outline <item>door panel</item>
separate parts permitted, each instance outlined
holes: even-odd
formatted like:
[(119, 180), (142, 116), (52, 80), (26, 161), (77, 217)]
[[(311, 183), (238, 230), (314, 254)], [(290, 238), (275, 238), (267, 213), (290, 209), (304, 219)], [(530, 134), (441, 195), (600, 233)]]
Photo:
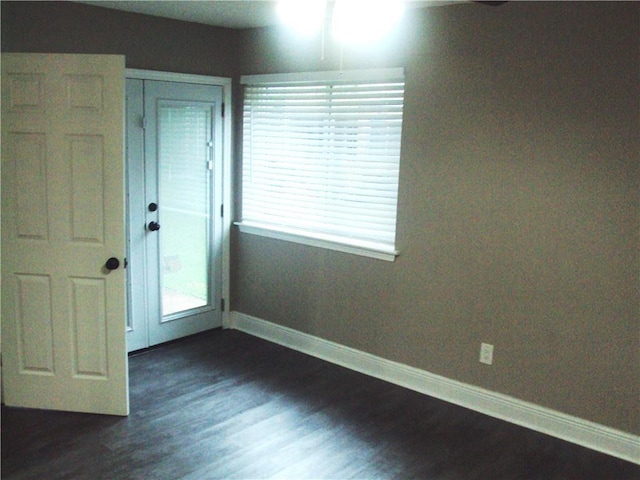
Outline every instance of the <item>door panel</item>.
[(104, 204), (105, 190), (103, 172), (105, 167), (103, 137), (96, 135), (65, 135), (64, 148), (68, 154), (67, 158), (68, 164), (64, 166), (71, 174), (71, 181), (70, 224), (69, 229), (72, 233), (72, 241), (77, 244), (103, 244), (105, 236), (104, 225)]
[(16, 188), (15, 205), (17, 218), (22, 220), (16, 224), (16, 234), (19, 239), (47, 240), (49, 236), (49, 227), (47, 214), (46, 141), (46, 135), (39, 133), (22, 133), (10, 132), (6, 138), (6, 144), (11, 146), (14, 159)]
[(51, 280), (48, 275), (16, 274), (15, 279), (17, 289), (16, 302), (16, 326), (18, 342), (17, 348), (18, 368), (24, 372), (31, 372), (43, 375), (52, 375), (54, 371), (53, 328), (50, 308), (52, 299), (51, 292)]
[[(136, 200), (143, 203), (142, 209), (133, 205), (134, 197), (130, 196), (130, 214), (136, 219), (130, 221), (131, 251), (145, 252), (145, 311), (147, 347), (219, 326), (222, 322), (219, 304), (221, 296), (221, 222), (218, 205), (222, 202), (222, 175), (213, 167), (221, 162), (222, 148), (222, 134), (221, 115), (222, 87), (172, 82), (128, 80), (128, 89), (138, 106), (143, 105), (144, 127), (144, 155), (129, 155), (129, 162), (137, 162), (138, 166), (129, 165), (130, 185), (144, 185), (144, 200), (137, 195)], [(129, 349), (140, 344), (143, 334), (135, 332), (135, 327), (130, 333), (131, 340)], [(138, 101), (135, 91), (142, 86), (143, 102)], [(143, 240), (139, 213), (143, 211), (144, 235)], [(143, 304), (141, 293), (131, 304)], [(145, 179), (131, 178), (132, 174), (143, 175)], [(131, 139), (136, 142), (137, 134), (132, 132)], [(134, 238), (139, 239), (140, 244), (133, 245)], [(141, 115), (128, 110), (130, 116)], [(132, 143), (129, 149), (138, 151)], [(149, 208), (154, 203), (158, 209)]]
[(123, 126), (124, 58), (119, 56), (19, 54), (2, 54), (2, 284), (2, 338), (4, 398), (6, 405), (122, 415), (128, 415), (128, 380), (125, 333), (125, 275), (122, 268), (111, 271), (104, 267), (107, 258), (124, 256), (124, 199)]

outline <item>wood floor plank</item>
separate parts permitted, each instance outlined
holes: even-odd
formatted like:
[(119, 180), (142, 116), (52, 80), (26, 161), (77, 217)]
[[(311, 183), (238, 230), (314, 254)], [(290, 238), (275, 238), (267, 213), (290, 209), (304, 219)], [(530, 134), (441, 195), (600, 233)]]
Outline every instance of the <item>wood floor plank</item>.
[(26, 479), (139, 479), (143, 480), (270, 479), (383, 479), (471, 480), (640, 480), (638, 466), (413, 392), (278, 346), (236, 331), (216, 330), (130, 357), (131, 415), (126, 418), (2, 407), (2, 478), (12, 480)]

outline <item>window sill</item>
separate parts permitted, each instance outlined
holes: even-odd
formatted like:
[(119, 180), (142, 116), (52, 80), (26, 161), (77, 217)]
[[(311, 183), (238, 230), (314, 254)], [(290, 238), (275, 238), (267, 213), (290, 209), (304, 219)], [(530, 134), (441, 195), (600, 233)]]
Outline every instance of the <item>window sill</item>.
[(276, 228), (257, 223), (243, 222), (234, 222), (239, 228), (240, 232), (275, 239), (347, 253), (393, 262), (399, 254), (397, 251), (375, 243), (366, 244), (358, 241), (350, 242), (344, 238), (320, 234), (312, 236), (305, 233), (298, 232), (292, 229), (280, 228)]

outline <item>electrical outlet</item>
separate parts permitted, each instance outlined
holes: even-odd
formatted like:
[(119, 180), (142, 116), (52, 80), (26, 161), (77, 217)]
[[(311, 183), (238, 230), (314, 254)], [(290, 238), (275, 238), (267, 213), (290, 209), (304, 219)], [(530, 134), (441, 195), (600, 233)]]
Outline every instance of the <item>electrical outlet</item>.
[(481, 343), (480, 355), (479, 361), (484, 364), (492, 365), (493, 361), (493, 352), (494, 346), (490, 344)]

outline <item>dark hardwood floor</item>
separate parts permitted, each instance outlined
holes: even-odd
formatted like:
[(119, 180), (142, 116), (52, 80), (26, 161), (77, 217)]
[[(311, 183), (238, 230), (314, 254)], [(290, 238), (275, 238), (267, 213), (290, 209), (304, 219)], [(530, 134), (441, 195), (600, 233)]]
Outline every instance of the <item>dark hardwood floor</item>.
[(251, 479), (270, 478), (293, 479), (357, 479), (494, 480), (595, 480), (640, 480), (640, 467), (608, 456), (531, 431), (380, 381), (235, 331), (218, 330), (130, 357), (131, 415), (127, 418), (9, 408), (2, 407), (2, 479)]

